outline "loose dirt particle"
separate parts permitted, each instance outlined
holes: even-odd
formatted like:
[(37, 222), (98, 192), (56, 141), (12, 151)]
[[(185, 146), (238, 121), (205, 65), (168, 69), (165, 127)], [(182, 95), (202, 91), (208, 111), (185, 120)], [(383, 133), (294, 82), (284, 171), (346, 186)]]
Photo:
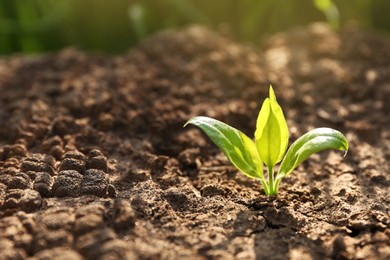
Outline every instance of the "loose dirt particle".
[(3, 203), (0, 207), (5, 215), (15, 212), (19, 211), (19, 210), (27, 212), (32, 212), (39, 209), (42, 204), (42, 198), (38, 192), (30, 189), (23, 190), (17, 189), (11, 189), (6, 195)]
[(42, 197), (50, 197), (52, 194), (51, 188), (52, 182), (52, 178), (49, 173), (43, 172), (37, 172), (34, 180), (33, 189), (39, 192), (40, 193)]
[(77, 247), (80, 251), (84, 257), (91, 258), (98, 258), (103, 255), (107, 253), (107, 247), (105, 247), (105, 244), (116, 239), (116, 233), (112, 229), (108, 228), (104, 228), (102, 229), (97, 229), (91, 232), (79, 237), (76, 242)]
[(57, 197), (65, 197), (69, 196), (72, 197), (76, 197), (80, 195), (83, 176), (77, 171), (73, 170), (67, 170), (65, 171), (60, 171), (58, 175), (54, 181), (52, 188), (53, 195)]
[(81, 187), (81, 194), (89, 195), (93, 195), (101, 197), (105, 196), (107, 194), (108, 186), (108, 179), (104, 171), (95, 169), (88, 169), (84, 174), (82, 178)]
[(86, 169), (85, 164), (86, 163), (82, 160), (77, 159), (73, 158), (64, 158), (61, 163), (59, 170), (59, 171), (72, 170), (78, 171), (80, 173), (84, 173)]
[(35, 154), (30, 157), (27, 157), (22, 160), (21, 167), (21, 171), (26, 172), (46, 172), (53, 176), (55, 173), (54, 167), (55, 165), (55, 160), (52, 156), (48, 155), (39, 154)]
[(87, 160), (86, 167), (88, 169), (96, 169), (101, 170), (106, 173), (108, 172), (108, 166), (107, 159), (106, 157), (102, 155), (98, 155), (90, 158)]
[(116, 199), (114, 203), (113, 209), (114, 215), (112, 216), (113, 220), (114, 228), (117, 232), (123, 232), (128, 230), (134, 228), (136, 219), (134, 211), (129, 202), (122, 199)]
[(3, 148), (3, 152), (2, 152), (4, 159), (8, 158), (17, 157), (23, 157), (27, 155), (27, 151), (26, 147), (22, 144), (13, 144), (15, 145), (5, 146)]
[(20, 172), (11, 177), (11, 179), (9, 183), (8, 184), (8, 189), (31, 189), (32, 187), (32, 182), (29, 176), (26, 174), (22, 172)]

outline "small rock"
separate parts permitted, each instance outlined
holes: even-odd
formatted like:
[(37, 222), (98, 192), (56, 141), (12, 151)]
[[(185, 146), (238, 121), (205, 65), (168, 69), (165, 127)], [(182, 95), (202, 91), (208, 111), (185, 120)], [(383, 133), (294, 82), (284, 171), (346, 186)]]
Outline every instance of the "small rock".
[(36, 172), (46, 172), (50, 174), (50, 175), (54, 175), (55, 171), (54, 170), (54, 158), (52, 157), (43, 156), (41, 157), (31, 157), (25, 158), (22, 162), (21, 167), (21, 171), (23, 172), (27, 172), (31, 171)]
[(93, 149), (89, 152), (88, 157), (89, 159), (95, 157), (100, 156), (104, 156), (104, 154), (98, 149)]
[(101, 229), (98, 229), (88, 233), (81, 236), (77, 239), (75, 244), (80, 252), (88, 259), (99, 259), (102, 254), (102, 246), (109, 241), (116, 239), (117, 236), (113, 230), (109, 228), (105, 228)]
[(15, 190), (10, 190), (6, 195), (3, 205), (2, 204), (0, 208), (3, 210), (14, 211), (19, 211), (19, 210), (27, 212), (32, 212), (40, 208), (42, 204), (42, 199), (40, 195), (37, 191), (29, 189), (24, 190), (18, 189), (13, 189)]
[(20, 168), (20, 162), (17, 158), (13, 157), (8, 159), (4, 162), (4, 163), (2, 167), (5, 168), (12, 168), (10, 167), (18, 169)]
[(32, 182), (30, 178), (26, 173), (20, 172), (18, 173), (12, 177), (8, 185), (8, 189), (31, 189), (32, 187)]
[(75, 222), (74, 231), (75, 235), (78, 236), (85, 234), (97, 229), (104, 228), (104, 221), (102, 215), (96, 214), (96, 211), (95, 213), (78, 218)]
[(104, 156), (100, 155), (88, 159), (87, 162), (87, 169), (98, 169), (103, 171), (107, 173), (108, 171), (108, 167), (107, 158)]
[(60, 160), (62, 158), (64, 151), (63, 147), (59, 145), (55, 145), (57, 146), (53, 146), (49, 151), (50, 156), (51, 155), (58, 160)]
[(41, 228), (44, 228), (48, 230), (64, 230), (68, 232), (72, 232), (74, 226), (75, 216), (73, 209), (68, 206), (62, 206), (64, 207), (58, 206), (60, 207), (50, 208), (45, 211), (40, 212), (40, 214), (36, 217), (37, 221), (37, 225)]
[(78, 171), (72, 170), (64, 170), (66, 171), (61, 171), (55, 180), (52, 189), (53, 195), (57, 197), (64, 197), (68, 196), (71, 197), (75, 197), (79, 195), (81, 190), (81, 184), (83, 177)]
[(132, 228), (135, 226), (135, 215), (133, 209), (128, 201), (123, 200), (121, 199), (117, 199), (114, 204), (113, 211), (114, 212), (113, 221), (115, 230), (118, 232)]
[(4, 146), (3, 151), (3, 157), (7, 158), (16, 157), (23, 157), (27, 156), (27, 149), (25, 145), (21, 144), (15, 144), (11, 145), (8, 145)]
[(59, 160), (61, 159), (64, 152), (63, 145), (64, 147), (64, 144), (60, 136), (55, 136), (54, 137), (47, 139), (43, 142), (41, 146), (43, 151), (48, 153), (56, 159)]
[(85, 158), (84, 154), (80, 153), (82, 152), (74, 151), (69, 151), (64, 154), (63, 159), (70, 158), (76, 159), (79, 160), (84, 160)]
[(82, 160), (74, 158), (64, 158), (62, 161), (60, 166), (59, 171), (72, 170), (78, 171), (80, 173), (84, 173), (86, 169), (85, 162)]
[(93, 195), (101, 197), (105, 196), (107, 194), (108, 184), (108, 180), (105, 173), (101, 170), (94, 169), (90, 169), (85, 172), (85, 173), (82, 180), (81, 189), (81, 193), (87, 195)]
[(46, 151), (48, 151), (54, 146), (58, 145), (63, 146), (63, 142), (60, 136), (55, 136), (45, 140), (42, 144), (42, 149)]
[(52, 177), (48, 173), (44, 172), (39, 172), (34, 180), (33, 189), (37, 191), (41, 194), (42, 197), (50, 197), (52, 193), (51, 190), (52, 181)]
[(55, 165), (55, 159), (51, 156), (46, 154), (42, 154), (36, 153), (31, 156), (24, 159), (24, 160), (36, 162), (40, 162), (45, 163), (52, 167), (56, 166)]

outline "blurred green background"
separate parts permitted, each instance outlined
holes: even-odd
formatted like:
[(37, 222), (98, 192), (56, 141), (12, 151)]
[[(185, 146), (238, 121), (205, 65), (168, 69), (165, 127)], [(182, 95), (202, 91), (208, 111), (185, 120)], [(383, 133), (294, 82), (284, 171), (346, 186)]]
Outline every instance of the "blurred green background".
[(241, 41), (257, 42), (265, 35), (290, 28), (299, 25), (304, 25), (317, 21), (326, 21), (336, 30), (352, 20), (371, 30), (390, 32), (390, 0), (211, 0), (61, 0), (0, 0), (0, 55), (8, 55), (14, 53), (38, 53), (56, 50), (70, 45), (84, 50), (118, 54), (127, 50), (146, 36), (159, 30), (196, 23), (203, 24), (215, 29), (223, 28), (235, 39)]

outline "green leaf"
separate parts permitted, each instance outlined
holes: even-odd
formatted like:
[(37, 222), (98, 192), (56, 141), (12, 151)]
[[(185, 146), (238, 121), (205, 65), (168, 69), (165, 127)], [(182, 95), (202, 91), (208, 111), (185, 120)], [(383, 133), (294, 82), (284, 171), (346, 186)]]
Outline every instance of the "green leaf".
[(209, 137), (222, 151), (228, 158), (232, 164), (248, 177), (258, 179), (263, 177), (262, 161), (261, 160), (254, 143), (250, 138), (240, 131), (220, 121), (208, 117), (198, 116), (190, 119), (184, 126), (191, 124), (195, 125), (201, 128)]
[(340, 16), (338, 8), (332, 0), (314, 0), (314, 3), (318, 10), (322, 11), (326, 17), (330, 26), (334, 29), (336, 30), (339, 28), (340, 20)]
[(345, 156), (348, 150), (348, 143), (344, 135), (338, 131), (330, 128), (318, 128), (308, 132), (296, 140), (291, 146), (287, 152), (285, 157), (281, 164), (279, 172), (276, 178), (281, 178), (286, 176), (292, 172), (296, 167), (311, 155), (317, 152), (327, 149), (336, 149), (340, 150), (345, 151)]
[(264, 101), (261, 109), (258, 116), (256, 130), (255, 134), (256, 144), (258, 150), (261, 158), (267, 166), (273, 166), (282, 160), (288, 144), (288, 135), (289, 135), (286, 121), (284, 117), (283, 112), (281, 108), (277, 102), (272, 86), (270, 86), (269, 93), (269, 97)]
[(314, 0), (314, 3), (317, 8), (322, 11), (326, 11), (327, 9), (331, 8), (331, 7), (333, 4), (331, 0)]

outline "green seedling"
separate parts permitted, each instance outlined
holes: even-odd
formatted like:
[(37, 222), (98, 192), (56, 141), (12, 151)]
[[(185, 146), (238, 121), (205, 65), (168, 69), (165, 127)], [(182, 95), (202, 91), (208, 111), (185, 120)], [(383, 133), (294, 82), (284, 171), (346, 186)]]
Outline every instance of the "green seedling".
[[(345, 152), (344, 157), (348, 150), (348, 143), (344, 135), (338, 131), (330, 128), (318, 128), (308, 132), (296, 140), (286, 152), (288, 144), (289, 134), (287, 124), (283, 112), (276, 99), (272, 86), (270, 86), (269, 93), (269, 97), (263, 103), (257, 119), (255, 135), (255, 141), (240, 131), (220, 121), (208, 117), (200, 116), (191, 118), (184, 126), (191, 124), (200, 127), (227, 157), (234, 166), (248, 177), (258, 179), (261, 183), (266, 194), (271, 196), (278, 194), (278, 187), (281, 180), (286, 177), (300, 164), (311, 155), (317, 152), (327, 149), (337, 149)], [(268, 182), (263, 174), (263, 163), (267, 168)], [(275, 165), (281, 161), (278, 173), (276, 175), (274, 171)]]

